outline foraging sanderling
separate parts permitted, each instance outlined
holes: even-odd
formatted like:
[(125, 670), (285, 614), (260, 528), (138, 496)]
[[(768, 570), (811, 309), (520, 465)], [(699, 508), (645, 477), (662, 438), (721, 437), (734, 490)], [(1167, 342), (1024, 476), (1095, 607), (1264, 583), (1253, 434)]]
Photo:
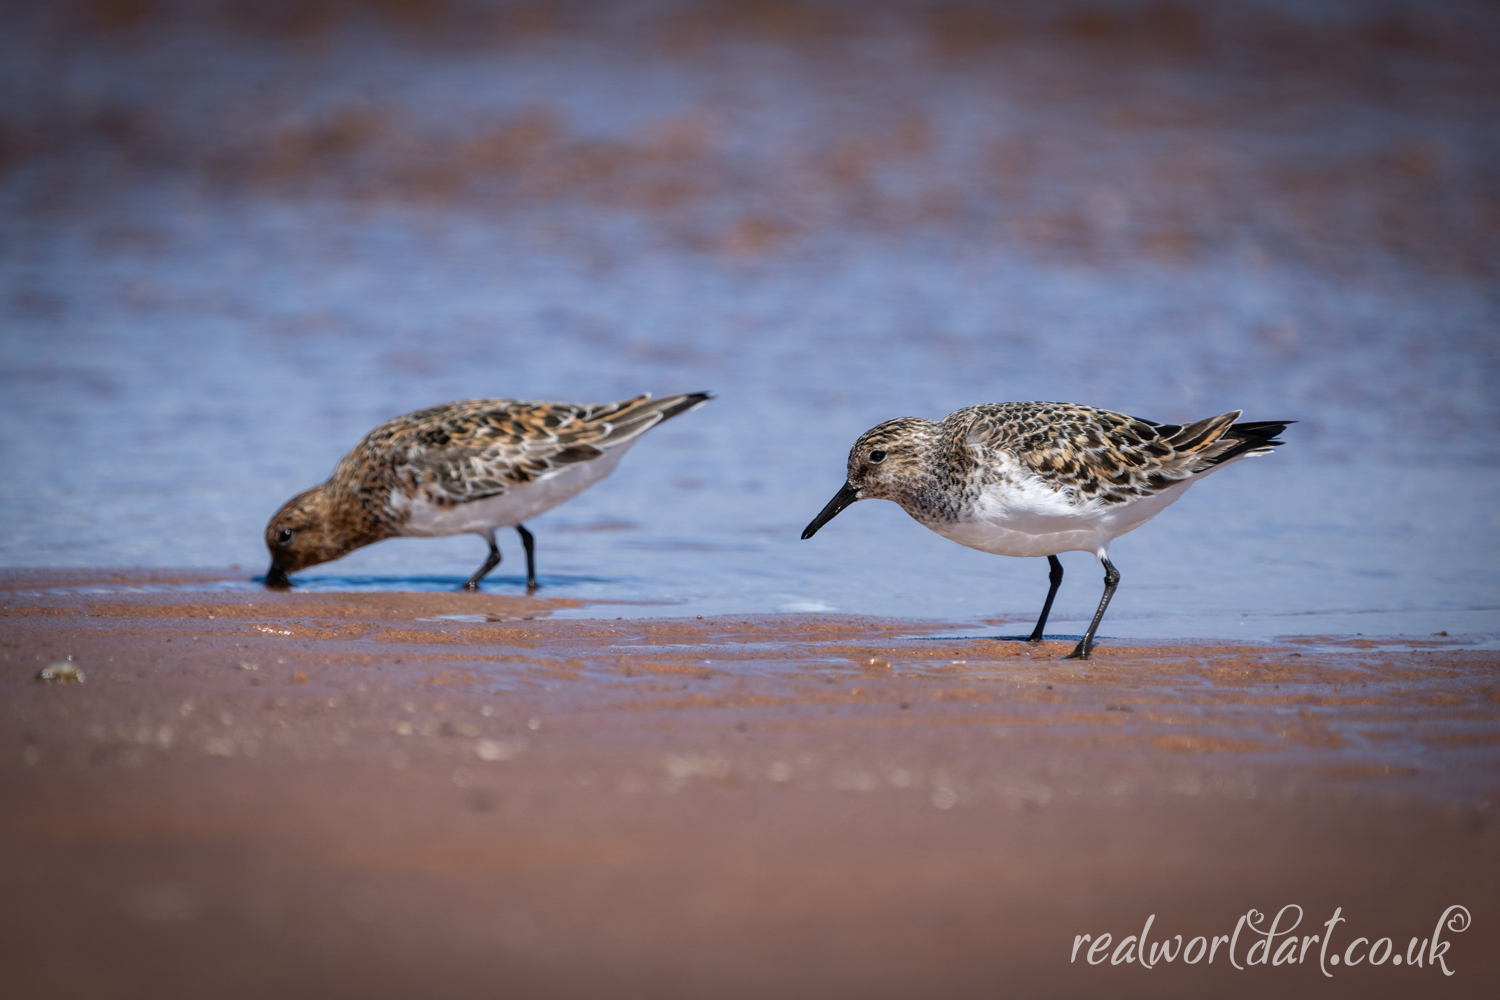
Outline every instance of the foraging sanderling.
[(1121, 577), (1108, 558), (1109, 542), (1146, 522), (1181, 496), (1194, 481), (1232, 461), (1271, 453), (1288, 421), (1236, 422), (1241, 410), (1183, 425), (1162, 424), (1082, 405), (1041, 402), (982, 404), (954, 411), (939, 422), (911, 416), (886, 421), (864, 433), (849, 452), (847, 482), (801, 534), (805, 540), (855, 500), (892, 499), (917, 521), (947, 538), (984, 552), (1012, 556), (1049, 557), (1050, 587), (1039, 619), (1028, 641), (1039, 642), (1064, 572), (1056, 554), (1074, 550), (1094, 553), (1105, 567), (1105, 590), (1090, 626), (1068, 658), (1088, 659), (1096, 631)]
[(567, 500), (610, 473), (630, 446), (647, 430), (712, 398), (710, 393), (675, 394), (655, 401), (649, 394), (602, 405), (487, 399), (454, 402), (397, 417), (375, 428), (339, 462), (329, 480), (292, 498), (272, 517), (264, 532), (271, 559), (266, 585), (287, 586), (286, 574), (340, 557), (360, 547), (391, 537), (432, 537), (475, 533), (489, 541), (489, 557), (464, 585), (471, 590), (502, 560), (494, 539), (496, 528), (516, 527), (526, 552), (528, 590), (536, 588), (534, 539), (522, 522)]

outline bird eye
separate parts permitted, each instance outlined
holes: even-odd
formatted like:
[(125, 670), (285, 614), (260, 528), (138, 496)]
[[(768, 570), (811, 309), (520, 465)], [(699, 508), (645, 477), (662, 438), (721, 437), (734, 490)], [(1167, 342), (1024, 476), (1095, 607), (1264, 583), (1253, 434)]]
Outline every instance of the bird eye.
[(277, 535), (277, 543), (280, 545), (286, 545), (290, 543), (294, 535), (293, 529), (281, 529)]
[(877, 449), (869, 452), (868, 460), (870, 464), (877, 464), (883, 461), (886, 457), (886, 452), (882, 450)]

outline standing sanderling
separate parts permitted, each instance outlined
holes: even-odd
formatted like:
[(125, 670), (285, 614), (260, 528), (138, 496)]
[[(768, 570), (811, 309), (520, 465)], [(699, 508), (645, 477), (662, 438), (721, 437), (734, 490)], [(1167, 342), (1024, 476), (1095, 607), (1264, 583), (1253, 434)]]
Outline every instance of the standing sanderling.
[(1141, 525), (1179, 498), (1194, 481), (1230, 462), (1271, 453), (1288, 421), (1234, 423), (1241, 410), (1184, 425), (1162, 424), (1081, 405), (1040, 402), (983, 404), (958, 410), (938, 422), (912, 416), (885, 421), (861, 435), (849, 453), (847, 482), (800, 536), (806, 540), (853, 501), (874, 498), (893, 500), (921, 524), (960, 544), (997, 555), (1049, 557), (1051, 586), (1030, 642), (1039, 642), (1064, 572), (1056, 554), (1075, 550), (1095, 553), (1105, 568), (1105, 590), (1090, 626), (1069, 657), (1088, 660), (1095, 633), (1121, 576), (1107, 557), (1111, 540)]
[(489, 557), (464, 586), (471, 591), (502, 559), (493, 537), (497, 528), (516, 527), (526, 552), (528, 590), (536, 588), (533, 535), (521, 523), (567, 500), (610, 473), (630, 446), (647, 430), (712, 398), (710, 393), (677, 394), (654, 401), (648, 393), (623, 401), (600, 405), (488, 399), (454, 402), (397, 417), (375, 428), (339, 462), (329, 480), (292, 498), (272, 517), (264, 533), (272, 561), (265, 579), (268, 586), (286, 586), (288, 573), (340, 557), (360, 547), (391, 537), (433, 537), (473, 533), (489, 541)]

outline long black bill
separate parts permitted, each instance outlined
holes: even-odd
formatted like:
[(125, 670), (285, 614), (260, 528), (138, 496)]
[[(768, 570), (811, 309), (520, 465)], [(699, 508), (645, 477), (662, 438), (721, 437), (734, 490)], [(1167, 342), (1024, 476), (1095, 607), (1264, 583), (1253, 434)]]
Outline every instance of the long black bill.
[(290, 583), (284, 570), (281, 566), (274, 562), (268, 568), (264, 582), (266, 587), (274, 589), (290, 589)]
[(859, 499), (858, 492), (852, 485), (847, 482), (804, 530), (801, 536), (803, 540), (811, 538), (820, 528), (848, 506)]

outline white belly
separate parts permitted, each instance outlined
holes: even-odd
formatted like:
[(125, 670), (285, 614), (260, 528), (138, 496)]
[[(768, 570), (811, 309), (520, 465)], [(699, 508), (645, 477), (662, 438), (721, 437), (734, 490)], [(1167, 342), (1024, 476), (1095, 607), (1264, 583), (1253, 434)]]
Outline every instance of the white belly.
[(1124, 504), (1107, 505), (1095, 504), (1069, 505), (1061, 495), (1041, 485), (1028, 489), (994, 490), (983, 495), (972, 511), (955, 522), (926, 523), (932, 530), (960, 544), (989, 553), (1021, 557), (1047, 556), (1069, 551), (1087, 551), (1103, 557), (1111, 540), (1140, 526), (1178, 499), (1193, 482), (1186, 480), (1162, 492)]
[[(627, 443), (611, 448), (593, 461), (571, 465), (550, 476), (519, 487), (513, 487), (502, 495), (440, 507), (419, 498), (409, 501), (410, 515), (401, 528), (400, 535), (411, 537), (435, 537), (471, 533), (487, 537), (498, 528), (513, 527), (559, 505), (611, 473), (631, 444)], [(405, 500), (392, 496), (392, 504), (399, 507)]]

